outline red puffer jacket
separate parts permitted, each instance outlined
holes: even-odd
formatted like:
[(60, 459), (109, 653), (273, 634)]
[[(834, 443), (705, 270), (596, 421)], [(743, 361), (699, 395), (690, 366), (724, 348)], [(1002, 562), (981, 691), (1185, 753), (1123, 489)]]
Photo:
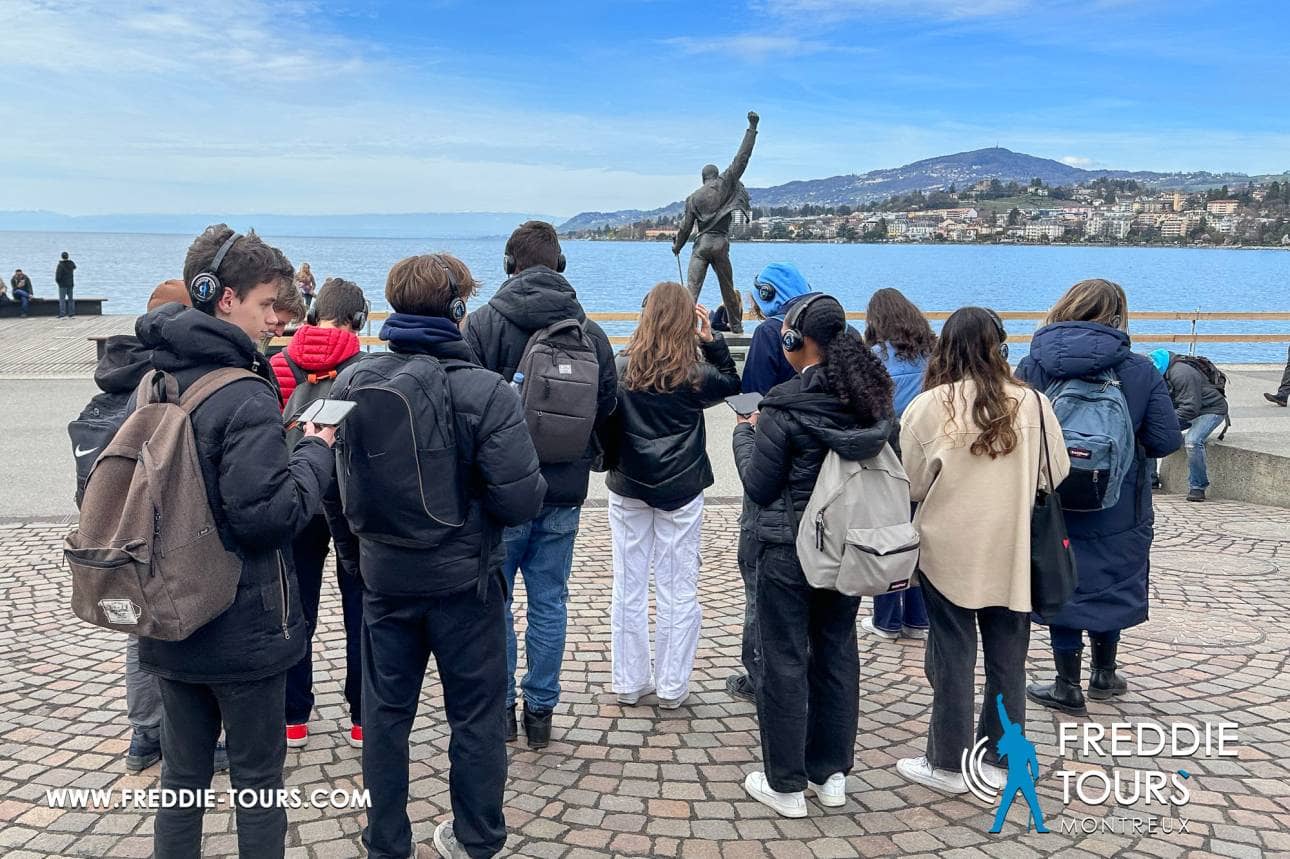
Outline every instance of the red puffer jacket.
[(308, 374), (322, 376), (335, 371), (338, 366), (359, 352), (360, 344), (357, 335), (347, 328), (324, 328), (306, 324), (297, 329), (286, 349), (272, 356), (270, 363), (279, 384), (282, 407), (289, 400), (297, 385), (297, 379), (286, 359), (288, 355), (296, 367)]

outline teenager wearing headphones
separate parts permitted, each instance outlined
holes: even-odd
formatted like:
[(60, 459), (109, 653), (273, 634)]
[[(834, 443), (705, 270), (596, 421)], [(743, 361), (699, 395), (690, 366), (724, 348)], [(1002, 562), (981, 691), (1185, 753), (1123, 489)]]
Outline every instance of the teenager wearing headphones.
[[(997, 765), (996, 745), (1003, 733), (995, 696), (1001, 693), (1011, 723), (1025, 725), (1025, 664), (1030, 628), (1030, 521), (1040, 478), (1045, 436), (1053, 486), (1067, 476), (1069, 460), (1058, 423), (1045, 396), (1015, 381), (1007, 359), (1006, 331), (997, 313), (980, 307), (964, 307), (952, 313), (931, 353), (922, 392), (909, 404), (902, 417), (901, 450), (913, 501), (920, 502), (914, 520), (921, 534), (920, 577), (930, 625), (924, 665), (934, 695), (925, 756), (900, 760), (896, 768), (903, 777), (941, 792), (959, 794), (968, 791), (960, 768), (961, 755), (987, 736), (985, 778), (1002, 789), (1007, 776)], [(985, 658), (984, 702), (978, 722), (973, 700), (978, 628)]]
[[(880, 362), (847, 325), (843, 307), (831, 296), (814, 292), (800, 299), (786, 315), (781, 338), (782, 353), (798, 375), (772, 389), (755, 415), (739, 419), (733, 438), (734, 458), (747, 495), (756, 505), (754, 525), (758, 545), (756, 606), (760, 648), (756, 695), (764, 770), (748, 774), (744, 788), (754, 798), (786, 817), (806, 817), (805, 791), (810, 790), (824, 806), (836, 807), (846, 803), (845, 781), (853, 765), (858, 721), (859, 670), (856, 623), (860, 599), (809, 586), (796, 555), (794, 520), (799, 522), (829, 450), (850, 461), (867, 460), (880, 452), (897, 427), (892, 408), (892, 381)], [(792, 503), (795, 515), (790, 519), (786, 503)]]
[[(344, 688), (350, 719), (347, 741), (357, 747), (362, 747), (360, 631), (362, 611), (356, 544), (342, 516), (327, 517), (320, 512), (293, 542), (292, 551), (306, 624), (306, 649), (303, 658), (288, 672), (286, 695), (286, 745), (301, 748), (308, 743), (308, 721), (315, 702), (312, 687), (312, 637), (316, 628), (323, 569), (334, 533), (337, 541), (337, 581), (341, 594), (346, 640), (346, 678)], [(352, 282), (335, 276), (326, 280), (317, 298), (305, 312), (306, 322), (295, 331), (288, 346), (269, 359), (279, 386), (282, 403), (294, 414), (311, 400), (322, 396), (341, 370), (361, 357), (359, 337), (371, 308), (360, 287)], [(293, 283), (290, 288), (304, 310)]]

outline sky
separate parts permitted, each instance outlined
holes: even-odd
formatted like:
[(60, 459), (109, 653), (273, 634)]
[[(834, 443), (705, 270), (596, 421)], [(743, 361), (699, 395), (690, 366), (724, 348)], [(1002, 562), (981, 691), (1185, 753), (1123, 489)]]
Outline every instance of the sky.
[(1280, 172), (1290, 167), (1290, 5), (1280, 0), (1089, 0), (1054, 2), (1031, 0), (666, 0), (533, 3), (220, 0), (216, 3), (68, 0), (0, 0), (0, 210), (49, 210), (72, 214), (214, 212), (311, 214), (480, 211), (572, 213), (665, 205), (692, 191), (703, 163), (729, 164), (752, 108), (762, 115), (760, 136), (744, 182), (752, 187), (892, 167), (923, 158), (996, 145), (1089, 168)]

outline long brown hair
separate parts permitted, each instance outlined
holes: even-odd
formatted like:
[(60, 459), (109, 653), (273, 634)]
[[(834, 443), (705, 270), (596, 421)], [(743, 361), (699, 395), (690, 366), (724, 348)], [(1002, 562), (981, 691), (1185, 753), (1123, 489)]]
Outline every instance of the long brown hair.
[(700, 359), (697, 345), (695, 303), (691, 293), (678, 282), (659, 282), (647, 295), (639, 322), (624, 351), (629, 360), (621, 382), (628, 390), (667, 393), (697, 380), (694, 372)]
[(1000, 347), (1004, 342), (1000, 332), (1001, 323), (988, 310), (978, 307), (964, 307), (954, 312), (946, 322), (930, 358), (924, 381), (925, 390), (947, 385), (945, 404), (949, 414), (947, 428), (955, 422), (956, 400), (963, 399), (967, 405), (962, 383), (970, 380), (976, 384), (975, 401), (970, 405), (971, 418), (982, 431), (969, 449), (973, 455), (988, 455), (992, 459), (1011, 453), (1018, 444), (1015, 420), (1020, 403), (1005, 394), (1005, 385), (1012, 380), (1012, 372)]
[(864, 342), (871, 348), (880, 344), (889, 344), (898, 358), (913, 361), (930, 356), (937, 338), (923, 314), (903, 293), (893, 288), (882, 288), (873, 293), (867, 306)]
[(1126, 293), (1120, 285), (1111, 281), (1099, 278), (1083, 280), (1070, 287), (1067, 291), (1050, 310), (1044, 321), (1044, 325), (1072, 321), (1085, 321), (1098, 323), (1125, 330), (1128, 325), (1128, 307)]

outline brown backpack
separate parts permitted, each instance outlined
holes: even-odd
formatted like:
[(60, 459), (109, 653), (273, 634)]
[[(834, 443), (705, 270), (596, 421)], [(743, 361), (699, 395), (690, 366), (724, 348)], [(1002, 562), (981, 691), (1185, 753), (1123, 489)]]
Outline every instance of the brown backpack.
[(159, 370), (146, 375), (135, 392), (136, 407), (97, 458), (87, 479), (78, 526), (65, 537), (64, 557), (72, 573), (72, 609), (78, 617), (96, 625), (161, 640), (183, 640), (232, 605), (243, 566), (240, 557), (223, 546), (209, 504), (190, 414), (213, 394), (235, 381), (262, 378), (246, 369), (225, 368), (203, 375), (180, 396), (176, 378)]

